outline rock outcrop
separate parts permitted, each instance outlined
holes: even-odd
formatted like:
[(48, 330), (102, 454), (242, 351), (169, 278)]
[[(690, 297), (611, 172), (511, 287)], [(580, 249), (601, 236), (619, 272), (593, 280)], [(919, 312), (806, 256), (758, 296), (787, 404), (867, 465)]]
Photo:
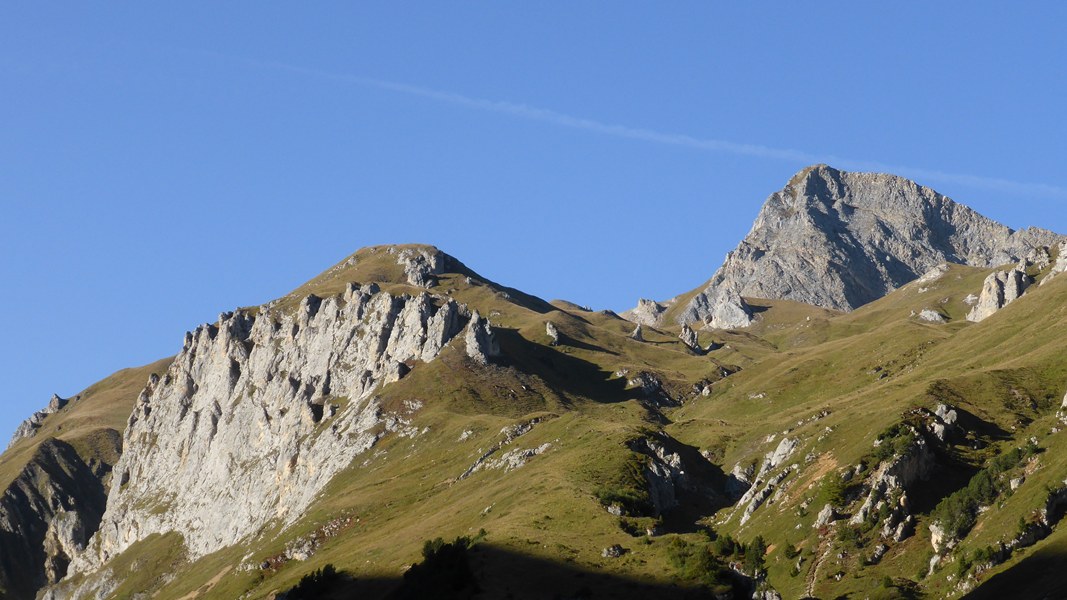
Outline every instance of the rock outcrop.
[(1044, 285), (1052, 280), (1060, 274), (1067, 271), (1067, 240), (1059, 244), (1056, 248), (1056, 259), (1051, 263), (1051, 268), (1042, 280), (1040, 285)]
[(1026, 273), (1022, 265), (1021, 265), (1005, 271), (1000, 271), (990, 274), (984, 281), (982, 290), (976, 303), (966, 317), (968, 321), (979, 322), (987, 318), (1008, 304), (1019, 298), (1033, 281)]
[(485, 365), (500, 354), (500, 349), (491, 325), (488, 320), (482, 318), (476, 310), (469, 321), (465, 335), (466, 352), (469, 357), (479, 364)]
[(638, 300), (638, 306), (619, 315), (632, 322), (648, 326), (654, 326), (660, 322), (661, 318), (667, 307), (659, 303), (652, 300), (642, 298)]
[(373, 395), (379, 385), (401, 378), (420, 361), (431, 361), (467, 326), (467, 351), (486, 356), (494, 351), (489, 324), (449, 299), (428, 296), (393, 296), (373, 286), (351, 286), (343, 295), (329, 298), (305, 297), (293, 313), (266, 309), (222, 314), (216, 324), (204, 325), (186, 335), (184, 346), (162, 378), (154, 377), (138, 399), (124, 435), (125, 451), (115, 467), (115, 476), (99, 530), (88, 547), (70, 566), (74, 572), (90, 571), (153, 533), (181, 532), (188, 553), (196, 558), (233, 544), (259, 531), (266, 523), (293, 523), (332, 477), (389, 432), (415, 436), (405, 419), (416, 406), (386, 413)]
[(642, 325), (638, 323), (630, 334), (630, 338), (636, 341), (644, 341)]
[(795, 453), (800, 444), (799, 438), (787, 438), (782, 439), (774, 450), (767, 453), (764, 458), (751, 486), (738, 501), (737, 506), (744, 507), (740, 522), (743, 525), (750, 519), (755, 511), (766, 502), (787, 477), (798, 469), (798, 465), (794, 464), (777, 473), (773, 472)]
[(546, 334), (549, 338), (550, 342), (549, 343), (550, 346), (558, 346), (560, 343), (560, 333), (556, 326), (551, 322), (549, 321), (545, 323), (546, 330)]
[(9, 448), (22, 439), (33, 437), (44, 422), (47, 417), (58, 412), (68, 404), (71, 400), (62, 398), (54, 393), (45, 409), (36, 412), (20, 424), (14, 433), (8, 445)]
[(389, 252), (396, 252), (397, 263), (402, 267), (409, 284), (414, 286), (429, 289), (436, 281), (436, 275), (442, 274), (450, 257), (435, 248), (408, 248), (396, 250), (390, 246)]
[[(1014, 231), (930, 189), (903, 178), (885, 174), (843, 172), (821, 164), (802, 170), (780, 191), (769, 196), (748, 235), (727, 257), (708, 284), (677, 313), (678, 323), (701, 322), (712, 327), (742, 327), (751, 322), (752, 312), (743, 298), (786, 299), (828, 308), (848, 311), (875, 300), (943, 262), (989, 267), (1019, 260), (1035, 247), (1057, 243), (1063, 238), (1052, 232), (1036, 228)], [(651, 325), (663, 311), (654, 311), (656, 304), (646, 300), (627, 317)]]
[(703, 352), (698, 339), (698, 334), (687, 324), (683, 324), (679, 338), (684, 344), (692, 350), (699, 353)]

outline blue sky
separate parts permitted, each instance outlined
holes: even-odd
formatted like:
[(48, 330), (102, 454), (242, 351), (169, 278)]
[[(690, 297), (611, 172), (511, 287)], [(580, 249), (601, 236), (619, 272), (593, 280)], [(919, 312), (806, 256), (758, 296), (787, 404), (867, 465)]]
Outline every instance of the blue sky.
[(0, 438), (55, 392), (69, 396), (119, 368), (142, 364), (178, 351), (183, 333), (224, 310), (277, 298), (363, 245), (415, 241), (436, 244), (488, 277), (546, 298), (563, 298), (598, 308), (626, 309), (639, 297), (665, 298), (700, 285), (748, 229), (762, 201), (809, 162), (824, 161), (843, 168), (887, 170), (910, 176), (1015, 228), (1035, 224), (1067, 233), (1065, 154), (1067, 90), (1066, 4), (905, 3), (889, 8), (859, 3), (406, 3), (282, 6), (236, 3), (159, 7), (153, 3), (5, 5), (0, 22), (0, 275), (7, 342), (0, 347)]

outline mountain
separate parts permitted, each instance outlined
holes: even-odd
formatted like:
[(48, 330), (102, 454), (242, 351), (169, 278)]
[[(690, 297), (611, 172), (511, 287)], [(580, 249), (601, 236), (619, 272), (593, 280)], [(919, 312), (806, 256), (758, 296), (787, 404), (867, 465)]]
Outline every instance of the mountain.
[[(887, 174), (841, 172), (823, 164), (801, 170), (779, 191), (767, 198), (750, 232), (729, 255), (704, 287), (681, 301), (673, 314), (678, 323), (702, 322), (710, 327), (727, 328), (745, 327), (751, 323), (753, 313), (744, 298), (790, 300), (842, 311), (852, 310), (881, 297), (943, 262), (990, 268), (1022, 259), (1032, 248), (1056, 244), (1062, 236), (1037, 228), (1015, 231), (910, 180)], [(645, 301), (629, 315), (639, 322), (654, 324), (665, 311), (665, 306)]]
[[(363, 248), (280, 299), (227, 312), (185, 334), (173, 357), (117, 373), (31, 416), (0, 458), (0, 598), (12, 598), (544, 598), (1057, 597), (1067, 591), (1067, 580), (1051, 567), (1067, 553), (1067, 436), (1067, 242), (1045, 231), (1012, 232), (928, 192), (919, 192), (962, 234), (915, 233), (910, 243), (944, 259), (907, 281), (872, 279), (865, 290), (895, 282), (889, 292), (857, 307), (739, 294), (754, 317), (741, 329), (692, 328), (673, 319), (689, 302), (684, 296), (644, 325), (558, 300), (549, 302), (491, 281), (433, 246), (406, 245)], [(880, 197), (901, 179), (813, 167), (796, 179), (838, 177), (852, 199)], [(860, 239), (858, 208), (835, 237), (790, 224), (788, 238), (795, 248), (827, 248), (827, 239)], [(773, 213), (765, 206), (756, 226), (779, 267), (796, 265), (762, 222)], [(851, 245), (855, 260), (882, 252)], [(894, 221), (889, 208), (875, 220)]]

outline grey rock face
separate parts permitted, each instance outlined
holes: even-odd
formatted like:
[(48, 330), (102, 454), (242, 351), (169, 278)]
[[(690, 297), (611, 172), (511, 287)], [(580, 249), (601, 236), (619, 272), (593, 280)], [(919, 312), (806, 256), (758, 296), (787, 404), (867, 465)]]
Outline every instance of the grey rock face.
[[(880, 463), (867, 482), (869, 492), (863, 503), (849, 521), (853, 524), (861, 524), (876, 514), (876, 506), (890, 497), (894, 491), (905, 492), (917, 482), (928, 480), (936, 464), (936, 459), (933, 448), (919, 433), (915, 432), (915, 440), (906, 451)], [(907, 516), (906, 501), (902, 501), (901, 505), (894, 508), (886, 519), (885, 527), (892, 529)]]
[(1057, 254), (1050, 270), (1042, 280), (1040, 285), (1044, 285), (1060, 274), (1067, 270), (1067, 241), (1060, 243), (1057, 247)]
[(704, 350), (699, 343), (698, 334), (687, 324), (683, 324), (679, 337), (685, 345), (695, 352), (703, 354)]
[(818, 529), (827, 525), (839, 517), (838, 516), (830, 504), (826, 504), (818, 514), (813, 524), (813, 528)]
[(795, 464), (775, 474), (771, 474), (788, 459), (797, 449), (800, 445), (800, 440), (796, 438), (783, 438), (775, 449), (766, 454), (756, 475), (751, 486), (739, 500), (737, 506), (744, 506), (740, 522), (743, 526), (750, 519), (755, 511), (766, 502), (787, 477), (798, 469), (798, 465)]
[(638, 323), (630, 335), (630, 338), (636, 341), (644, 341), (642, 325)]
[[(378, 386), (403, 376), (417, 361), (431, 361), (468, 324), (464, 309), (451, 300), (428, 296), (392, 296), (372, 286), (352, 286), (341, 296), (323, 299), (309, 295), (292, 314), (263, 308), (256, 314), (244, 312), (222, 314), (216, 324), (204, 325), (186, 335), (184, 346), (162, 379), (151, 382), (138, 399), (124, 435), (124, 453), (115, 467), (115, 477), (100, 527), (86, 551), (76, 557), (70, 568), (77, 573), (92, 570), (149, 535), (177, 530), (183, 535), (187, 553), (196, 558), (233, 544), (259, 531), (266, 523), (290, 524), (298, 519), (328, 481), (386, 434), (417, 435), (405, 418), (417, 405), (395, 413), (384, 413), (373, 394)], [(475, 315), (470, 329), (488, 336), (488, 325)]]
[[(428, 289), (437, 281), (435, 276), (443, 273), (446, 266), (447, 255), (435, 249), (402, 249), (397, 252), (396, 256), (397, 262), (404, 270), (409, 283), (414, 286)], [(388, 250), (393, 253), (394, 248)]]
[(638, 300), (637, 307), (625, 312), (620, 316), (632, 322), (649, 326), (655, 326), (660, 322), (661, 318), (667, 307), (652, 300), (642, 299)]
[(679, 339), (691, 349), (695, 350), (699, 350), (699, 346), (698, 337), (696, 333), (688, 324), (684, 324), (679, 335)]
[[(736, 285), (728, 284), (713, 289), (709, 287), (702, 293), (697, 295), (691, 300), (682, 316), (678, 318), (679, 322), (687, 323), (702, 320), (709, 328), (732, 329), (747, 327), (751, 324), (753, 314), (751, 308), (741, 296)], [(689, 317), (697, 314), (702, 315), (699, 319)]]
[(62, 398), (55, 394), (53, 394), (48, 405), (43, 409), (36, 412), (20, 424), (14, 433), (8, 445), (8, 448), (12, 447), (15, 443), (22, 439), (34, 436), (42, 425), (47, 417), (57, 412), (66, 406), (71, 400)]
[(520, 467), (531, 457), (542, 454), (551, 448), (551, 444), (546, 443), (532, 449), (516, 449), (505, 452), (500, 457), (495, 457), (499, 451), (521, 437), (532, 431), (534, 427), (544, 421), (545, 417), (537, 417), (512, 426), (505, 427), (501, 431), (502, 439), (491, 447), (478, 458), (474, 462), (457, 480), (462, 480), (485, 468), (502, 468), (506, 471)]
[(1031, 278), (1026, 274), (1023, 268), (1016, 267), (1009, 270), (992, 273), (985, 279), (981, 293), (978, 300), (966, 317), (968, 321), (979, 322), (987, 318), (1008, 304), (1020, 297), (1032, 282)]
[(560, 342), (560, 334), (557, 328), (551, 321), (545, 323), (546, 330), (546, 334), (550, 340), (550, 346), (558, 346)]
[(634, 444), (634, 450), (646, 455), (650, 458), (644, 470), (650, 498), (657, 516), (669, 512), (679, 505), (678, 495), (681, 489), (689, 489), (690, 483), (680, 455), (669, 451), (662, 445), (651, 439), (644, 438)]
[(478, 363), (484, 365), (489, 363), (491, 359), (500, 354), (499, 346), (489, 321), (483, 318), (475, 311), (468, 324), (465, 336), (466, 351), (469, 357)]
[(784, 189), (769, 196), (748, 235), (728, 256), (704, 289), (679, 314), (679, 323), (701, 321), (714, 327), (742, 326), (752, 317), (741, 298), (787, 299), (823, 307), (848, 311), (874, 300), (945, 262), (988, 267), (1019, 260), (1035, 247), (1056, 243), (1063, 238), (1052, 232), (1035, 228), (1017, 231), (990, 220), (936, 192), (903, 178), (884, 174), (842, 172), (824, 165), (802, 169)]

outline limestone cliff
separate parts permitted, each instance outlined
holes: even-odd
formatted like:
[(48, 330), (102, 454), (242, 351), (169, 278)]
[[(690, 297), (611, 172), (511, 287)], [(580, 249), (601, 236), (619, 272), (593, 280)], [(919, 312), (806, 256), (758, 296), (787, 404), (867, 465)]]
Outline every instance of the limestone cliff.
[(433, 360), (471, 321), (477, 332), (466, 339), (490, 345), (472, 352), (480, 357), (493, 354), (491, 327), (451, 300), (426, 294), (393, 296), (373, 286), (350, 286), (343, 295), (322, 299), (312, 295), (303, 299), (295, 310), (263, 308), (223, 314), (215, 324), (205, 325), (186, 335), (184, 346), (164, 376), (152, 379), (138, 400), (124, 435), (125, 452), (115, 467), (115, 477), (100, 527), (86, 552), (71, 565), (74, 571), (89, 571), (153, 533), (180, 532), (191, 557), (202, 556), (246, 538), (270, 523), (294, 523), (331, 478), (390, 431), (404, 436), (418, 434), (406, 425), (404, 412), (417, 409), (416, 405), (386, 412), (373, 395), (379, 385), (402, 378), (417, 362)]

